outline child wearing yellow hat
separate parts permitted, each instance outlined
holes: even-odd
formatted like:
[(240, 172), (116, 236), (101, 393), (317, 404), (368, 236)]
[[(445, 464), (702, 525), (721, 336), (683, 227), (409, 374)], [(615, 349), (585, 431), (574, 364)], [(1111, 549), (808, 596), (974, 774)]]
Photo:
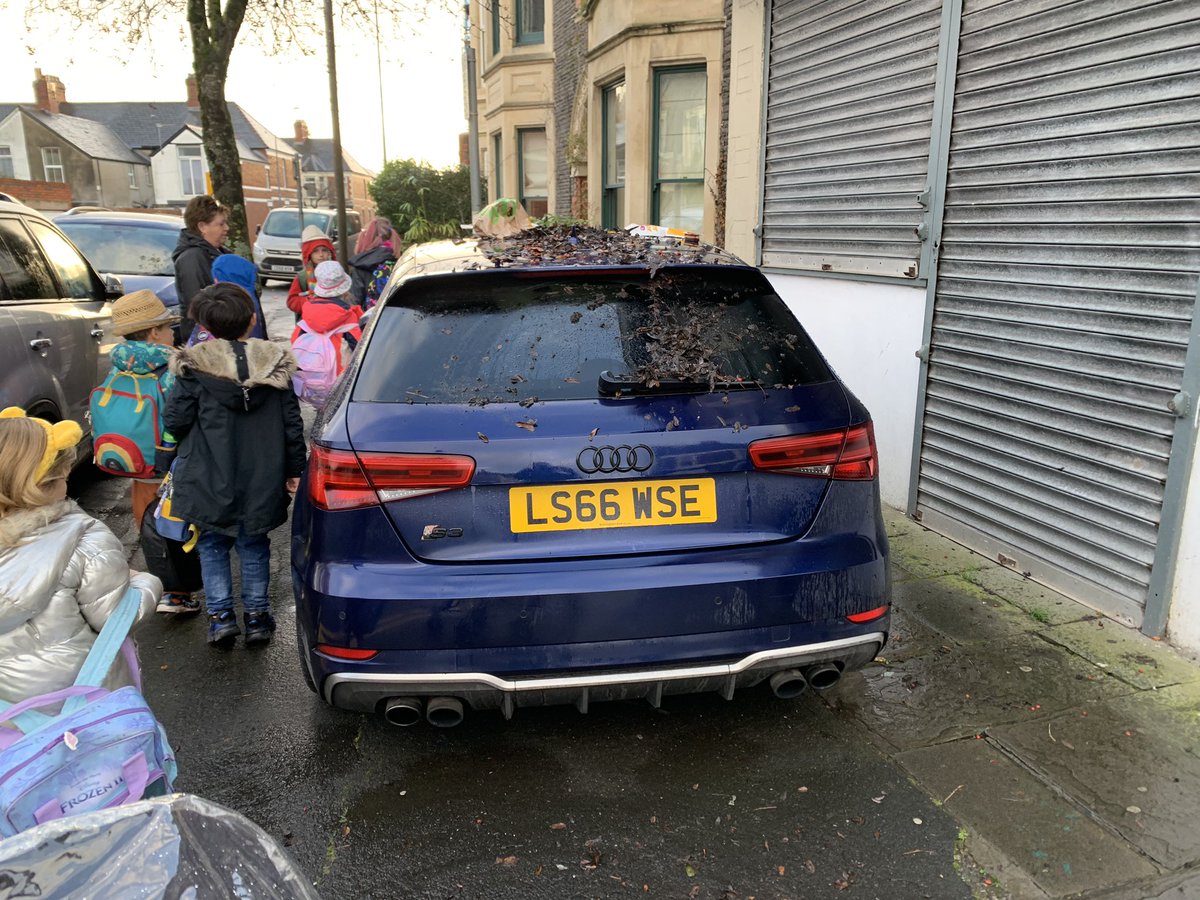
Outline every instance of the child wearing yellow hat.
[[(26, 417), (24, 411), (14, 407), (0, 411), (0, 624), (0, 702), (13, 703), (71, 685), (97, 636), (129, 586), (139, 589), (142, 601), (138, 619), (150, 613), (161, 594), (161, 583), (151, 575), (130, 571), (122, 542), (106, 527), (66, 498), (66, 484), (82, 434), (79, 424), (70, 421), (54, 423)], [(123, 662), (117, 660), (104, 686), (112, 689), (132, 682)]]

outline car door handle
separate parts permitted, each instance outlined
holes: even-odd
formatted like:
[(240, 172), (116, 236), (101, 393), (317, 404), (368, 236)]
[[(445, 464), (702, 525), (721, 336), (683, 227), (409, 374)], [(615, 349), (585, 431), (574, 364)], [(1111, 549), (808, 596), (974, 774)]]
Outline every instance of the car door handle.
[(40, 352), (45, 352), (54, 342), (48, 338), (36, 338), (29, 341), (29, 346), (34, 350)]
[(90, 335), (98, 341), (102, 340), (104, 335), (104, 330), (98, 327), (91, 330)]

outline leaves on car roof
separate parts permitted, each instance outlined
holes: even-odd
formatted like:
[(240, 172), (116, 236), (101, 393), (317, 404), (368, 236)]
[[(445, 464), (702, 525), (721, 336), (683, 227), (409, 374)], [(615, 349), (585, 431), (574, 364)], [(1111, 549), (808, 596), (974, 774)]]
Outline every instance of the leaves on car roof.
[(665, 265), (696, 263), (719, 264), (735, 264), (739, 262), (735, 257), (710, 245), (690, 244), (676, 238), (651, 238), (628, 233), (575, 224), (532, 227), (508, 238), (483, 238), (478, 241), (478, 249), (497, 267), (561, 266), (586, 265), (647, 266), (653, 273)]

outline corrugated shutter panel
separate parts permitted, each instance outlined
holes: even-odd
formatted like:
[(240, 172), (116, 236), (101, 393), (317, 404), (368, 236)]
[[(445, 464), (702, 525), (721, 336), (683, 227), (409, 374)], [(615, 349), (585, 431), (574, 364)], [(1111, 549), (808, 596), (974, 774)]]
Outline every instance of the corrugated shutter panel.
[(1140, 622), (1152, 566), (1175, 419), (1167, 404), (1180, 387), (1200, 267), (1200, 131), (1196, 124), (1200, 79), (1196, 50), (1200, 5), (1193, 0), (965, 0), (918, 489), (918, 505), (926, 523), (983, 550), (1003, 553), (1048, 583), (1133, 623)]
[(915, 232), (924, 214), (916, 199), (926, 185), (942, 0), (775, 0), (772, 7), (761, 262), (767, 266), (916, 278), (921, 245)]

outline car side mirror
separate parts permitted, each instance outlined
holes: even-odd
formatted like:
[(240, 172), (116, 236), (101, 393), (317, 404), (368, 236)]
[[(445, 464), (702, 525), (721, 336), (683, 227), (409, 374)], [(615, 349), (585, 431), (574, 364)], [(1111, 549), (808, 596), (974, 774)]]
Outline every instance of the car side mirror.
[(256, 236), (260, 234), (262, 229), (262, 225), (258, 224), (257, 226), (256, 224), (255, 232)]
[(106, 274), (102, 276), (104, 284), (105, 299), (110, 301), (118, 299), (125, 294), (122, 278), (113, 274)]

